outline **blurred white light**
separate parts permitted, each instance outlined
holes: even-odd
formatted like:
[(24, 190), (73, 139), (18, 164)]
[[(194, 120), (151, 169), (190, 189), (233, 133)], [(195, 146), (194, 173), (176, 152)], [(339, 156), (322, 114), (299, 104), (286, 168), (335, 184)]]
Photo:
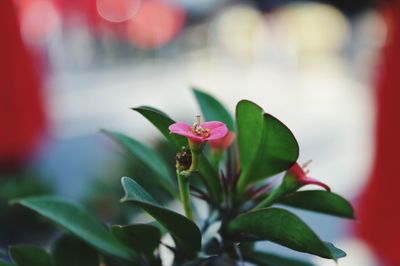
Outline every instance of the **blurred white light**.
[(287, 41), (296, 45), (299, 52), (315, 55), (338, 51), (343, 48), (349, 39), (350, 29), (349, 23), (345, 17), (340, 11), (329, 5), (318, 3), (303, 3), (301, 4), (294, 4), (288, 5), (277, 12), (274, 16), (281, 27), (281, 29), (288, 39)]
[(100, 16), (104, 19), (108, 21), (117, 23), (118, 22), (122, 22), (131, 19), (138, 11), (141, 4), (141, 0), (97, 0), (97, 9)]
[(339, 247), (346, 251), (347, 255), (346, 257), (339, 259), (339, 263), (333, 262), (335, 261), (319, 258), (315, 258), (315, 264), (318, 266), (336, 266), (339, 264), (341, 266), (374, 266), (379, 265), (372, 251), (366, 244), (359, 240), (355, 239), (346, 239), (337, 243)]
[(266, 34), (265, 27), (262, 14), (257, 10), (251, 6), (245, 5), (236, 5), (227, 9), (221, 13), (216, 22), (216, 36), (223, 49), (230, 54), (239, 58), (252, 59), (256, 56), (257, 52), (261, 50), (265, 43), (263, 38)]

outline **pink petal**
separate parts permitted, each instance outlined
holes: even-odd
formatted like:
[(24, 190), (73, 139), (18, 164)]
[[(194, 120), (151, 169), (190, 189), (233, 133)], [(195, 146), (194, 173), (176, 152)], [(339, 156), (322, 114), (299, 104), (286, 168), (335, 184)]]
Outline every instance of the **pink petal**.
[(210, 131), (210, 136), (206, 139), (209, 140), (218, 140), (223, 138), (228, 134), (228, 130), (226, 126), (227, 125), (222, 125), (222, 126), (215, 128)]
[(227, 127), (226, 126), (223, 122), (217, 121), (210, 121), (202, 123), (199, 125), (204, 128), (212, 130), (216, 128), (218, 128), (222, 126), (223, 126)]
[(228, 132), (225, 137), (221, 138), (223, 139), (215, 140), (211, 140), (209, 143), (211, 148), (216, 149), (227, 149), (233, 142), (235, 138), (235, 133), (231, 132)]
[(306, 184), (304, 185), (311, 184), (316, 185), (322, 187), (326, 190), (330, 192), (331, 190), (329, 186), (315, 179), (307, 177), (302, 180), (302, 183)]
[(185, 123), (179, 122), (177, 122), (169, 126), (169, 128), (170, 132), (180, 134), (177, 132), (188, 132), (190, 130), (191, 126)]
[(191, 126), (188, 125), (188, 124), (180, 122), (178, 122), (169, 126), (169, 128), (170, 132), (176, 134), (181, 135), (187, 137), (193, 141), (198, 142), (203, 142), (207, 140), (200, 136), (198, 136), (190, 132)]
[(304, 178), (306, 177), (306, 173), (305, 175), (303, 168), (296, 162), (290, 169), (289, 171), (290, 173), (298, 178)]

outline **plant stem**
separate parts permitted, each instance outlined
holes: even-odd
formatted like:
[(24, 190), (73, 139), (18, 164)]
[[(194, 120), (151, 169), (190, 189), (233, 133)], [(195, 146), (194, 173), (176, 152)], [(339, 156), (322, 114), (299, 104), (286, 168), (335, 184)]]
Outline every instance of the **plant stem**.
[(201, 153), (196, 152), (192, 150), (191, 152), (192, 156), (192, 162), (190, 168), (189, 167), (188, 171), (191, 172), (197, 171), (198, 165), (199, 157)]
[(178, 171), (177, 172), (177, 176), (180, 194), (181, 203), (185, 213), (186, 217), (190, 219), (191, 220), (193, 220), (193, 216), (192, 211), (190, 199), (190, 186), (188, 178), (183, 175)]

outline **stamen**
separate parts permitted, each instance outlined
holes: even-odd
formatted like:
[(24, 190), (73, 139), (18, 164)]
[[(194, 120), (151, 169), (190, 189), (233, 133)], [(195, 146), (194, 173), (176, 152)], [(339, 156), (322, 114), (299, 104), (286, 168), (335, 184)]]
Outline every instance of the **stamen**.
[(312, 160), (309, 160), (303, 164), (302, 167), (303, 169), (307, 167), (308, 165), (312, 163)]
[(206, 138), (210, 136), (210, 129), (206, 129), (201, 127), (200, 125), (201, 121), (201, 117), (200, 115), (196, 115), (196, 122), (195, 122), (190, 130), (190, 132), (199, 136)]

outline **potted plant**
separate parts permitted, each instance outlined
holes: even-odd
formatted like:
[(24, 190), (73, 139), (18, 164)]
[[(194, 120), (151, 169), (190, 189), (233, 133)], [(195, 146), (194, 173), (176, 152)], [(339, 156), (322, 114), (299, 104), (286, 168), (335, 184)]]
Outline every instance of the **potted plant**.
[[(342, 197), (332, 192), (327, 185), (309, 177), (304, 165), (298, 164), (299, 146), (292, 132), (279, 120), (251, 101), (243, 100), (236, 105), (235, 121), (219, 100), (195, 88), (194, 94), (200, 106), (203, 116), (197, 116), (193, 125), (175, 121), (161, 111), (151, 107), (143, 106), (134, 109), (152, 123), (176, 149), (176, 175), (172, 174), (165, 160), (152, 150), (138, 141), (120, 133), (109, 131), (103, 131), (121, 145), (130, 153), (147, 165), (150, 171), (156, 173), (157, 183), (177, 201), (181, 201), (182, 211), (168, 208), (155, 200), (133, 177), (122, 177), (121, 182), (125, 193), (120, 203), (135, 205), (155, 219), (149, 223), (105, 226), (77, 204), (58, 197), (46, 196), (17, 199), (12, 203), (22, 205), (35, 211), (63, 227), (66, 231), (50, 245), (49, 252), (36, 247), (20, 245), (10, 247), (10, 255), (17, 266), (76, 266), (163, 265), (161, 247), (167, 248), (173, 255), (173, 265), (243, 265), (248, 262), (257, 265), (289, 266), (294, 265), (312, 265), (309, 263), (275, 255), (267, 251), (256, 249), (254, 244), (259, 241), (270, 241), (300, 252), (307, 253), (336, 261), (347, 254), (332, 244), (321, 240), (305, 222), (284, 207), (288, 206), (351, 219), (355, 217), (351, 205)], [(201, 205), (192, 203), (204, 202), (209, 215), (203, 220), (198, 214), (197, 208)], [(319, 185), (323, 190), (298, 190), (310, 184)], [(164, 235), (171, 235), (174, 245), (164, 243)], [(137, 172), (138, 176), (147, 174)], [(10, 264), (0, 262), (1, 266)]]

